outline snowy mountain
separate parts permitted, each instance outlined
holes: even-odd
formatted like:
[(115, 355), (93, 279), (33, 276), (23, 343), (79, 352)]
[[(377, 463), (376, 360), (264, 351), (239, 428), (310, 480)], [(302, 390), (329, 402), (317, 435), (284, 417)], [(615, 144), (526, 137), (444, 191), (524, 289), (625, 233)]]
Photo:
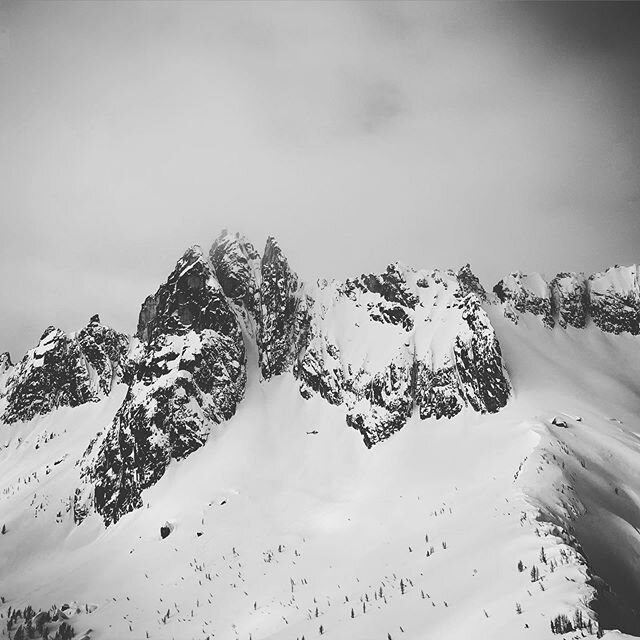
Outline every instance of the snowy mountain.
[(639, 267), (617, 267), (592, 275), (561, 273), (549, 280), (538, 274), (510, 273), (488, 293), (467, 265), (457, 271), (414, 269), (395, 263), (379, 274), (365, 274), (343, 281), (303, 282), (272, 237), (261, 254), (241, 235), (222, 232), (207, 254), (198, 247), (188, 249), (156, 292), (142, 302), (135, 335), (129, 337), (101, 324), (97, 315), (76, 334), (49, 327), (38, 344), (14, 366), (8, 353), (0, 357), (0, 557), (1, 637), (64, 637), (123, 638), (372, 639), (581, 637), (611, 629), (640, 634), (640, 322)]

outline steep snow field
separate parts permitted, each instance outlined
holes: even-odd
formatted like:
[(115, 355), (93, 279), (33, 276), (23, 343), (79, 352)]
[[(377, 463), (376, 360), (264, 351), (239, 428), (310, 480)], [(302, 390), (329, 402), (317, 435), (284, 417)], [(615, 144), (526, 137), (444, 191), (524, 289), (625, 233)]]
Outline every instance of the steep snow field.
[[(182, 462), (172, 462), (162, 480), (142, 494), (145, 505), (107, 529), (95, 513), (76, 527), (70, 509), (80, 470), (76, 463), (96, 433), (107, 428), (124, 397), (124, 386), (102, 400), (0, 429), (0, 523), (7, 527), (0, 539), (0, 593), (6, 606), (43, 608), (71, 602), (70, 621), (79, 635), (92, 628), (90, 638), (197, 638), (298, 640), (322, 637), (337, 640), (464, 640), (472, 638), (551, 638), (551, 620), (564, 613), (572, 620), (579, 610), (586, 625), (594, 615), (588, 606), (595, 591), (585, 560), (619, 595), (603, 614), (603, 620), (626, 599), (640, 602), (640, 338), (606, 335), (595, 327), (549, 331), (538, 319), (524, 315), (515, 326), (495, 306), (490, 310), (516, 394), (499, 414), (481, 416), (467, 409), (452, 420), (420, 420), (416, 414), (399, 433), (368, 451), (359, 433), (345, 425), (344, 408), (331, 406), (319, 397), (303, 400), (290, 373), (259, 383), (255, 353), (249, 353), (247, 394), (233, 419), (214, 428), (207, 444)], [(163, 540), (159, 528), (167, 522), (173, 532)], [(8, 637), (3, 618), (0, 637)], [(616, 631), (604, 637), (625, 637)]]

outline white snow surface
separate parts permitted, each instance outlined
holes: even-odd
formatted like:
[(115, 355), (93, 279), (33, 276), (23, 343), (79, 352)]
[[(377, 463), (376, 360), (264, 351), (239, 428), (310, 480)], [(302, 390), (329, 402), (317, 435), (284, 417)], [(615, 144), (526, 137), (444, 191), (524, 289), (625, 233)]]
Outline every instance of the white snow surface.
[(452, 346), (457, 335), (470, 332), (460, 310), (451, 308), (455, 302), (454, 294), (459, 292), (459, 284), (453, 272), (441, 271), (414, 270), (396, 263), (395, 267), (405, 279), (408, 290), (418, 298), (416, 309), (408, 311), (415, 327), (408, 332), (400, 325), (372, 321), (367, 307), (376, 305), (394, 307), (394, 303), (386, 303), (379, 295), (366, 291), (356, 290), (351, 297), (341, 293), (344, 282), (332, 281), (309, 290), (313, 302), (312, 315), (316, 324), (331, 343), (338, 347), (342, 364), (355, 370), (362, 369), (373, 372), (382, 371), (400, 355), (407, 359), (415, 353), (416, 357), (432, 361), (434, 368), (443, 367), (451, 356)]
[[(58, 410), (25, 423), (0, 426), (0, 524), (7, 528), (0, 540), (0, 613), (11, 607), (78, 604), (70, 620), (77, 632), (97, 639), (198, 638), (296, 640), (322, 637), (331, 640), (439, 640), (551, 638), (550, 620), (559, 614), (593, 616), (587, 605), (592, 595), (584, 559), (557, 534), (570, 526), (585, 539), (585, 553), (640, 593), (640, 338), (604, 334), (595, 327), (550, 331), (529, 315), (514, 326), (496, 306), (490, 310), (515, 392), (507, 407), (495, 415), (479, 415), (468, 408), (452, 420), (420, 420), (416, 414), (389, 439), (367, 451), (358, 433), (345, 425), (344, 408), (332, 406), (319, 397), (303, 400), (290, 373), (259, 383), (255, 353), (249, 352), (247, 393), (234, 418), (213, 428), (206, 445), (182, 462), (172, 462), (162, 480), (142, 494), (145, 506), (106, 529), (96, 513), (76, 527), (70, 507), (75, 489), (80, 485), (78, 460), (97, 433), (108, 428), (127, 391), (122, 385), (99, 402)], [(360, 363), (373, 355), (344, 328), (355, 320), (349, 315), (334, 336), (346, 362)], [(449, 329), (432, 317), (433, 335)], [(550, 424), (555, 415), (567, 421), (567, 429)], [(160, 526), (173, 525), (171, 534), (162, 540)], [(541, 578), (532, 583), (531, 570), (535, 564)], [(618, 632), (607, 632), (606, 638), (630, 637)], [(371, 353), (386, 358), (379, 343)], [(431, 345), (448, 342), (433, 336)], [(336, 300), (328, 285), (327, 300)], [(441, 291), (431, 286), (424, 296)], [(3, 619), (0, 638), (7, 637)]]
[(590, 280), (590, 291), (603, 295), (607, 293), (617, 293), (626, 295), (631, 294), (640, 295), (640, 265), (633, 265), (629, 266), (614, 266), (602, 272), (594, 274)]

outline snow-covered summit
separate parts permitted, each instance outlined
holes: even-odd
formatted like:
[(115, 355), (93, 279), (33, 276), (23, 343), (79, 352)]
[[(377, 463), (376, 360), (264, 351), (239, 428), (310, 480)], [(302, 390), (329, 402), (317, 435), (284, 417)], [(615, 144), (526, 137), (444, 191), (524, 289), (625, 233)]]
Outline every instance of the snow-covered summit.
[(0, 590), (0, 615), (9, 622), (11, 635), (60, 631), (68, 622), (92, 639), (202, 637), (278, 640), (324, 637), (335, 640), (549, 638), (560, 634), (593, 635), (599, 627), (640, 631), (640, 615), (633, 609), (640, 596), (638, 446), (640, 387), (638, 268), (616, 267), (594, 276), (562, 272), (549, 281), (538, 274), (512, 273), (489, 295), (467, 264), (458, 271), (415, 269), (399, 263), (349, 279), (304, 282), (273, 237), (261, 253), (241, 235), (223, 232), (207, 253), (197, 246), (187, 249), (160, 287), (141, 304), (136, 334), (129, 338), (102, 325), (97, 315), (79, 332), (68, 335), (52, 326), (14, 368), (7, 357), (0, 359), (0, 407), (6, 423), (0, 427)]
[[(69, 336), (51, 326), (34, 349), (7, 375), (4, 421), (26, 420), (60, 406), (76, 406), (109, 393), (114, 382), (123, 379), (130, 388), (117, 417), (83, 462), (83, 483), (75, 501), (80, 519), (94, 506), (110, 523), (141, 504), (141, 492), (161, 478), (171, 460), (184, 458), (203, 446), (213, 426), (232, 417), (245, 392), (248, 352), (255, 353), (260, 378), (264, 381), (283, 374), (293, 376), (304, 399), (318, 396), (331, 405), (344, 407), (346, 424), (359, 431), (367, 448), (381, 442), (403, 427), (414, 412), (421, 418), (451, 418), (464, 410), (493, 413), (505, 406), (512, 392), (499, 341), (487, 311), (494, 304), (468, 264), (458, 270), (417, 270), (395, 262), (384, 271), (339, 281), (305, 283), (298, 277), (275, 239), (269, 236), (262, 254), (242, 235), (224, 230), (206, 254), (198, 244), (187, 249), (164, 284), (141, 304), (136, 335), (131, 341), (101, 324), (95, 315), (83, 330)], [(615, 268), (587, 278), (580, 274), (560, 273), (548, 283), (540, 274), (511, 273), (492, 289), (505, 315), (515, 322), (526, 313), (540, 317), (546, 327), (584, 327), (589, 317), (605, 331), (638, 333), (638, 268)]]

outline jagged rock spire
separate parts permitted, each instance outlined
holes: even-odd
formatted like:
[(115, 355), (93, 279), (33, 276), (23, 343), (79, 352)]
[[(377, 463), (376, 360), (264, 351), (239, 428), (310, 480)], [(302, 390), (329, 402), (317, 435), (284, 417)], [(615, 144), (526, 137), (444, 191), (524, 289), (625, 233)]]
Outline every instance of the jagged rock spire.
[[(13, 370), (6, 386), (7, 405), (2, 418), (6, 423), (28, 420), (39, 414), (45, 414), (61, 406), (75, 406), (98, 399), (101, 393), (108, 394), (115, 379), (120, 373), (129, 340), (124, 336), (91, 320), (90, 324), (75, 335), (68, 335), (52, 325), (46, 329), (36, 347), (28, 352)], [(98, 381), (96, 386), (94, 378)]]
[(245, 328), (249, 334), (255, 337), (257, 325), (261, 311), (259, 294), (261, 277), (261, 257), (251, 243), (239, 234), (229, 234), (225, 229), (213, 244), (208, 255), (216, 277), (225, 294), (242, 317)]
[(0, 354), (0, 374), (5, 372), (13, 366), (11, 359), (10, 352), (4, 352)]
[(297, 318), (299, 299), (299, 281), (274, 237), (268, 237), (261, 263), (260, 301), (261, 311), (257, 341), (259, 350), (262, 375), (266, 379), (282, 373), (293, 364), (295, 353)]
[[(138, 324), (139, 348), (133, 359), (130, 386), (124, 402), (100, 446), (95, 459), (85, 461), (84, 477), (95, 483), (94, 506), (108, 524), (125, 514), (141, 505), (141, 492), (161, 478), (171, 460), (184, 458), (204, 444), (212, 424), (230, 419), (243, 395), (246, 382), (245, 349), (238, 321), (200, 248), (192, 246), (181, 258), (165, 283), (143, 303)], [(75, 512), (80, 517), (87, 512), (87, 504), (92, 501), (85, 488), (76, 498)]]

